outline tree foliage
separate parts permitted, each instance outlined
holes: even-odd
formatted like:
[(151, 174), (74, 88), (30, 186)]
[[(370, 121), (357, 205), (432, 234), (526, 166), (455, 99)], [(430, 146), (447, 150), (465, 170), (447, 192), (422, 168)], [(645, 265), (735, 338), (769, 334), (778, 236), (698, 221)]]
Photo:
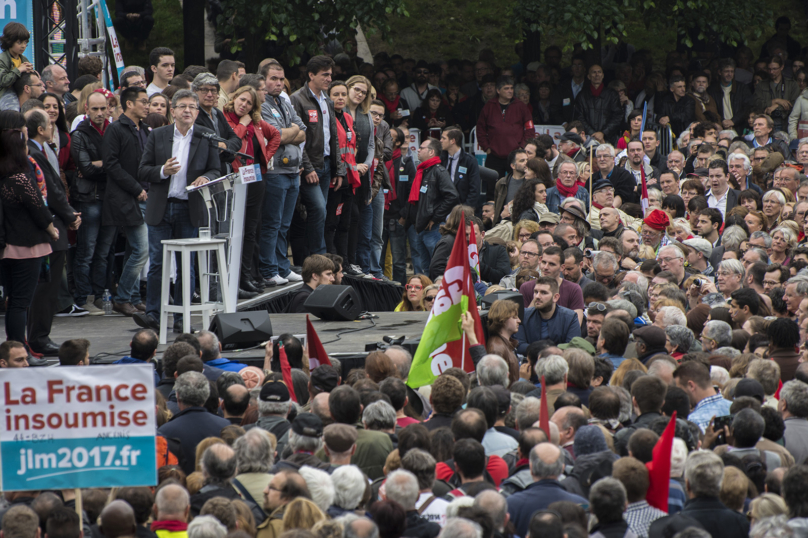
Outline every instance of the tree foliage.
[(384, 36), (388, 34), (390, 15), (408, 17), (402, 0), (268, 0), (264, 1), (246, 0), (222, 0), (224, 13), (218, 17), (219, 31), (231, 39), (233, 53), (242, 49), (248, 56), (268, 41), (283, 45), (286, 50), (287, 60), (293, 65), (299, 62), (304, 53), (317, 54), (321, 43), (326, 40), (336, 39), (342, 41), (355, 35), (356, 26), (360, 24), (366, 33), (378, 31)]
[(761, 35), (762, 30), (772, 26), (772, 10), (764, 3), (751, 3), (746, 0), (628, 0), (567, 0), (563, 2), (552, 0), (518, 0), (514, 13), (514, 22), (525, 30), (536, 31), (561, 43), (568, 49), (580, 42), (586, 51), (599, 45), (612, 44), (627, 40), (629, 23), (640, 20), (650, 30), (667, 30), (674, 27), (681, 42), (690, 48), (695, 40), (725, 43), (733, 46), (742, 44)]

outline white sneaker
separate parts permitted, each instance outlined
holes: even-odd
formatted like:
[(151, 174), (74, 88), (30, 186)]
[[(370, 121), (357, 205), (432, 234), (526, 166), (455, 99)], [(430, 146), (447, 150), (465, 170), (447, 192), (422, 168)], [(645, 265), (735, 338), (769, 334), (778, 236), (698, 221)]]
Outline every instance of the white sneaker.
[(291, 272), (285, 277), (284, 277), (287, 281), (292, 282), (302, 282), (303, 280), (302, 276), (294, 272), (289, 271)]
[(276, 283), (274, 284), (277, 285), (284, 285), (288, 283), (290, 281), (285, 278), (284, 278), (279, 275), (276, 275), (266, 280)]

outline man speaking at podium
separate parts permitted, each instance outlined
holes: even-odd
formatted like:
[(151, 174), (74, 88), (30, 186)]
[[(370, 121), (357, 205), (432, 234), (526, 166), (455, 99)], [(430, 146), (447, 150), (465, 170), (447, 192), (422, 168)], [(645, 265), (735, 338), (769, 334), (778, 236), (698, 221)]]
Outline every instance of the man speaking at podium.
[[(204, 185), (220, 175), (220, 161), (217, 149), (209, 144), (204, 134), (216, 134), (211, 130), (194, 123), (200, 111), (198, 95), (190, 90), (179, 90), (172, 98), (171, 106), (175, 124), (155, 129), (148, 139), (138, 174), (139, 179), (150, 183), (145, 219), (148, 226), (150, 264), (147, 281), (146, 312), (133, 315), (137, 324), (143, 327), (159, 330), (158, 322), (161, 305), (163, 251), (162, 240), (198, 237), (197, 227), (208, 225), (208, 212), (200, 192), (187, 193), (186, 187)], [(177, 260), (177, 277), (173, 294), (175, 305), (182, 305), (182, 275), (181, 260)], [(182, 314), (174, 313), (174, 332), (182, 332)], [(193, 256), (189, 272), (192, 282), (194, 277)]]

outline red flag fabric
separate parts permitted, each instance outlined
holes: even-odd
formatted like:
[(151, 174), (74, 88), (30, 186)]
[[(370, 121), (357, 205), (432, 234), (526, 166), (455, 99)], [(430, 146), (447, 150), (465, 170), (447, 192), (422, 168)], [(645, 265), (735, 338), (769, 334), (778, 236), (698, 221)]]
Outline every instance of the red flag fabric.
[(291, 399), (297, 404), (297, 400), (292, 381), (291, 368), (289, 364), (286, 352), (282, 343), (279, 343), (279, 359), (281, 367), (282, 375), (284, 381), (290, 394)]
[(306, 317), (306, 328), (309, 357), (309, 368), (312, 370), (321, 365), (331, 365), (330, 360), (310, 320), (308, 314)]
[(774, 398), (779, 401), (780, 397), (780, 392), (783, 386), (782, 380), (779, 380), (778, 385), (778, 387), (774, 395)]
[(541, 391), (540, 414), (539, 422), (540, 424), (540, 428), (546, 433), (548, 441), (551, 437), (549, 422), (549, 414), (548, 405), (546, 397), (546, 385), (544, 377), (543, 375), (541, 378)]
[(651, 462), (646, 463), (649, 473), (649, 487), (645, 498), (648, 504), (667, 513), (668, 507), (672, 446), (675, 432), (676, 418), (675, 410), (669, 422), (654, 448)]

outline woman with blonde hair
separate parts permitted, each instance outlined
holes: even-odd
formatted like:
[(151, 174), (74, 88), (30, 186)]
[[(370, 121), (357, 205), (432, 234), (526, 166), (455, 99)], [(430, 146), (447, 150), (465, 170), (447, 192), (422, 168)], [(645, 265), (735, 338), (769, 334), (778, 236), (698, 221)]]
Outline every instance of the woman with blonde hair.
[(779, 495), (771, 493), (763, 493), (751, 501), (748, 514), (750, 524), (754, 524), (754, 522), (765, 518), (783, 515), (788, 515), (788, 508), (783, 498)]
[[(235, 172), (244, 166), (260, 165), (261, 174), (265, 176), (263, 181), (257, 181), (249, 184), (247, 188), (247, 200), (244, 212), (244, 226), (239, 295), (249, 298), (263, 291), (265, 283), (252, 280), (252, 266), (257, 230), (262, 210), (266, 181), (270, 181), (267, 172), (271, 167), (272, 159), (280, 144), (281, 135), (276, 129), (261, 118), (261, 108), (256, 91), (248, 85), (236, 89), (230, 96), (223, 109), (224, 115), (229, 125), (242, 141), (242, 145), (239, 151), (253, 157), (244, 161), (237, 159), (231, 163)], [(265, 285), (276, 285), (286, 283), (285, 278), (282, 282), (277, 274), (274, 279), (268, 281)]]
[(402, 295), (402, 300), (396, 307), (394, 311), (399, 312), (420, 311), (423, 309), (422, 302), (427, 287), (433, 284), (431, 279), (425, 275), (417, 274), (409, 277), (404, 286), (405, 290)]
[(287, 504), (283, 516), (283, 528), (284, 532), (294, 529), (310, 529), (317, 523), (326, 519), (326, 515), (322, 511), (313, 501), (303, 498), (296, 498)]
[(440, 286), (437, 284), (432, 284), (425, 287), (423, 291), (423, 296), (420, 303), (422, 311), (430, 312), (434, 304), (435, 299), (439, 291)]
[(591, 174), (591, 169), (588, 160), (577, 163), (578, 182), (588, 186)]
[(532, 234), (539, 231), (540, 229), (538, 222), (531, 220), (519, 220), (514, 226), (513, 240), (517, 241), (521, 244), (528, 240)]
[(769, 229), (772, 229), (778, 226), (781, 220), (782, 212), (786, 203), (786, 197), (778, 190), (774, 189), (766, 192), (763, 196), (763, 212), (766, 216), (769, 222)]
[(621, 387), (625, 375), (630, 371), (639, 370), (647, 374), (647, 368), (642, 362), (635, 358), (623, 360), (620, 365), (615, 371), (610, 380), (609, 385), (614, 386)]

